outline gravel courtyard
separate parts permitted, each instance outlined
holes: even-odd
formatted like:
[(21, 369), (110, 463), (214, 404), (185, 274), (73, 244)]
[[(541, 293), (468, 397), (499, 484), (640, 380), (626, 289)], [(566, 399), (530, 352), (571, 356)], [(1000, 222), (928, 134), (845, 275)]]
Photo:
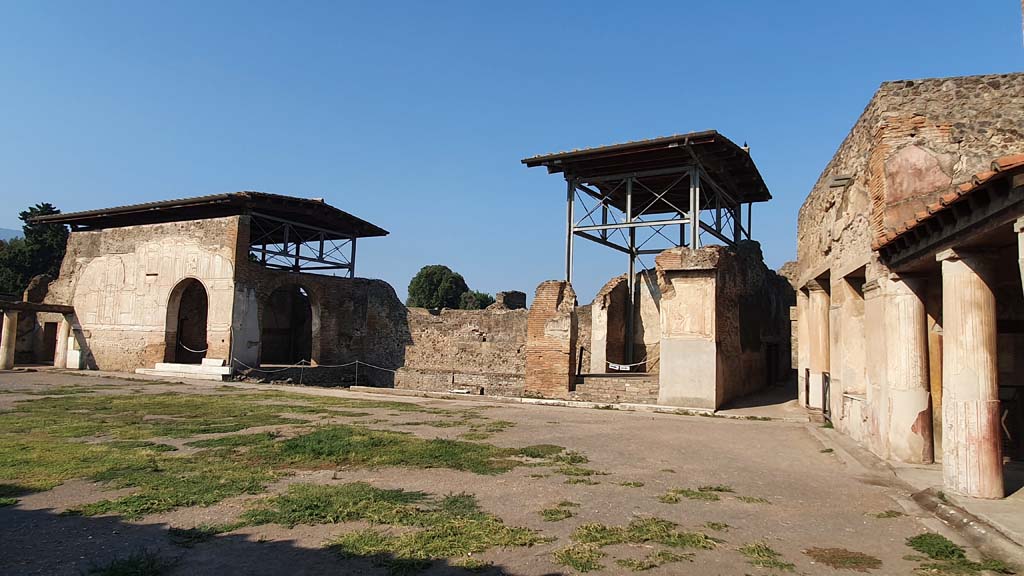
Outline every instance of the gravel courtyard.
[(607, 410), (396, 397), (331, 390), (209, 383), (180, 383), (43, 372), (0, 373), (0, 574), (579, 574), (853, 574), (971, 574), (990, 567), (973, 550), (953, 564), (929, 554), (923, 533), (944, 533), (941, 524), (916, 509), (884, 473), (861, 466), (830, 444), (833, 433), (802, 424)]

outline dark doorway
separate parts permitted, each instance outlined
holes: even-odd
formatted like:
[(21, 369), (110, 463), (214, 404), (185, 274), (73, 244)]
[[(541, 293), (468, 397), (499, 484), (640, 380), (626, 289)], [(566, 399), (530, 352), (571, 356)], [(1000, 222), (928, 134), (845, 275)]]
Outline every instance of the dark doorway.
[(207, 331), (208, 297), (203, 284), (194, 279), (185, 279), (172, 292), (168, 307), (168, 349), (164, 357), (169, 362), (197, 364), (205, 357), (207, 348)]
[(58, 322), (45, 322), (43, 326), (43, 340), (42, 344), (43, 348), (40, 353), (40, 359), (42, 362), (51, 361), (54, 359), (56, 351)]
[(312, 307), (308, 293), (299, 286), (292, 285), (279, 288), (271, 293), (264, 306), (261, 328), (261, 364), (295, 364), (303, 361), (310, 362), (312, 358), (313, 324)]

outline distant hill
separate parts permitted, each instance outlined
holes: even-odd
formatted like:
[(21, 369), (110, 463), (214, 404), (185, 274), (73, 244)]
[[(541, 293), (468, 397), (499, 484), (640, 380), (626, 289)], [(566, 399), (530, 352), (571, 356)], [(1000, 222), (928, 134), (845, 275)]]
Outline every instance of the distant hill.
[(21, 230), (16, 230), (10, 229), (0, 228), (0, 240), (7, 240), (11, 238), (24, 236)]

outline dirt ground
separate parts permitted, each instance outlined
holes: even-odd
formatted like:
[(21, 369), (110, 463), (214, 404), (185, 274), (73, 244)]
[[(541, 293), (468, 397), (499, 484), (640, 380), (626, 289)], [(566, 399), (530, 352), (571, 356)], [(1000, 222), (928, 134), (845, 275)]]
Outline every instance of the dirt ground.
[[(441, 467), (316, 466), (291, 470), (265, 485), (265, 493), (233, 495), (206, 506), (180, 507), (130, 520), (115, 514), (66, 514), (69, 509), (131, 495), (135, 489), (82, 478), (68, 480), (51, 489), (18, 495), (15, 503), (0, 508), (0, 574), (80, 574), (143, 550), (164, 559), (167, 574), (399, 574), (379, 556), (344, 557), (323, 545), (340, 534), (373, 526), (365, 520), (290, 526), (270, 524), (243, 526), (195, 543), (182, 543), (169, 536), (169, 530), (230, 522), (258, 502), (295, 484), (340, 485), (363, 481), (377, 488), (421, 491), (437, 495), (465, 492), (476, 496), (481, 509), (511, 526), (529, 528), (548, 541), (530, 546), (490, 549), (473, 555), (474, 570), (486, 574), (576, 574), (580, 570), (556, 561), (556, 552), (574, 544), (574, 529), (590, 523), (622, 527), (637, 519), (660, 518), (716, 539), (712, 549), (686, 549), (693, 557), (646, 570), (649, 574), (754, 575), (780, 573), (811, 574), (853, 573), (821, 564), (806, 551), (832, 548), (864, 553), (881, 563), (862, 570), (878, 574), (914, 574), (921, 564), (905, 540), (924, 531), (944, 532), (942, 525), (915, 506), (881, 469), (867, 469), (833, 449), (834, 433), (804, 424), (544, 406), (396, 397), (305, 388), (300, 392), (346, 399), (397, 401), (432, 409), (472, 410), (481, 417), (468, 425), (429, 425), (448, 416), (382, 407), (359, 409), (364, 415), (348, 417), (347, 424), (375, 430), (394, 430), (425, 438), (467, 439), (507, 449), (551, 443), (584, 456), (590, 475), (575, 475), (560, 465), (521, 465), (494, 475)], [(209, 396), (291, 388), (249, 385), (232, 390), (217, 383), (158, 383), (40, 371), (0, 374), (0, 410), (7, 412), (49, 398), (157, 394)], [(595, 574), (626, 574), (634, 571), (616, 561), (642, 558), (663, 548), (653, 542), (626, 542), (602, 546)], [(299, 413), (310, 424), (263, 425), (235, 433), (271, 431), (286, 439), (334, 422)], [(435, 559), (418, 574), (469, 574), (462, 558)], [(214, 433), (188, 438), (157, 439), (178, 449), (168, 457), (182, 457), (201, 451), (186, 441), (227, 435)], [(777, 562), (758, 565), (740, 550), (758, 542), (778, 553)], [(565, 500), (571, 517), (550, 522), (539, 514)], [(98, 442), (106, 439), (89, 437), (59, 441)], [(0, 483), (23, 484), (20, 478), (0, 478)], [(389, 527), (394, 534), (410, 529)]]

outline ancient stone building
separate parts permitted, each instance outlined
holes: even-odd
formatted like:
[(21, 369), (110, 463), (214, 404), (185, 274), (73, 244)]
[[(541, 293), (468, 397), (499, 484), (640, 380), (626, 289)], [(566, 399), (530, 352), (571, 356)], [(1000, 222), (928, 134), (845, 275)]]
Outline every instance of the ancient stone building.
[(913, 463), (941, 461), (947, 488), (968, 496), (1003, 497), (1003, 459), (1021, 459), (1024, 301), (1019, 264), (1024, 206), (1024, 73), (890, 82), (882, 84), (822, 174), (800, 210), (798, 236), (798, 354), (801, 403), (824, 413), (836, 426), (884, 458)]
[[(42, 217), (41, 222), (69, 224), (72, 228), (59, 277), (48, 284), (43, 303), (74, 309), (62, 323), (57, 342), (58, 350), (70, 343), (65, 357), (57, 354), (57, 365), (119, 371), (155, 369), (159, 373), (218, 378), (234, 369), (279, 364), (339, 365), (357, 359), (390, 367), (400, 365), (407, 339), (405, 311), (389, 284), (354, 277), (356, 239), (388, 234), (384, 230), (322, 202), (254, 192), (242, 192)], [(390, 383), (389, 372), (366, 374), (379, 383)], [(334, 271), (344, 276), (329, 276), (312, 272)]]

